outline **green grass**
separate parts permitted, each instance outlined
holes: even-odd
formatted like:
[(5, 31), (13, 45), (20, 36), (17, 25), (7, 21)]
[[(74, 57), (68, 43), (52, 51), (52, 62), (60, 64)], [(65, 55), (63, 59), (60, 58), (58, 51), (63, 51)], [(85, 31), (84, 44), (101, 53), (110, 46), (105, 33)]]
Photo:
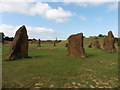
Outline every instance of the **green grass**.
[[(32, 58), (20, 59), (13, 61), (3, 61), (3, 87), (8, 88), (6, 87), (19, 88), (45, 88), (113, 88), (117, 87), (118, 83), (118, 56), (117, 52), (113, 53), (110, 53), (104, 52), (98, 49), (91, 48), (87, 48), (87, 44), (86, 43), (90, 40), (85, 40), (85, 48), (86, 53), (88, 56), (88, 58), (82, 59), (71, 57), (67, 55), (67, 49), (65, 46), (66, 41), (64, 41), (60, 43), (55, 47), (53, 47), (53, 44), (43, 44), (41, 48), (45, 47), (54, 48), (54, 49), (49, 50), (37, 49), (36, 45), (35, 44), (29, 45), (29, 56), (32, 56)], [(5, 57), (9, 49), (8, 45), (4, 45), (3, 48), (3, 57)]]

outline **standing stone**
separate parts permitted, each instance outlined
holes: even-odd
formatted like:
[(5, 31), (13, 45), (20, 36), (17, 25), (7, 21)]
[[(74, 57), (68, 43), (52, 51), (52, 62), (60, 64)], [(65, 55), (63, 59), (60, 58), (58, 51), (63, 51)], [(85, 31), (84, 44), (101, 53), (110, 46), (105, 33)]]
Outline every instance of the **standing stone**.
[(91, 41), (88, 45), (88, 48), (92, 48), (92, 42)]
[(41, 40), (39, 38), (38, 43), (38, 47), (41, 47)]
[(118, 49), (120, 45), (120, 38), (118, 38)]
[(114, 43), (115, 43), (114, 35), (113, 35), (112, 31), (109, 31), (108, 34), (108, 36), (105, 36), (103, 40), (103, 50), (107, 52), (115, 52), (116, 50)]
[(55, 40), (53, 44), (54, 44), (55, 47), (56, 45), (56, 41)]
[(96, 37), (95, 35), (94, 39), (98, 39), (97, 35)]
[(2, 44), (3, 40), (3, 35), (4, 34), (0, 33), (0, 44)]
[(4, 43), (4, 39), (3, 41), (5, 35), (4, 35), (3, 31), (1, 34), (0, 32), (0, 43)]
[(66, 42), (65, 47), (68, 47), (68, 43), (67, 44)]
[(83, 33), (78, 33), (80, 34), (71, 35), (68, 39), (68, 52), (70, 56), (81, 58), (85, 58), (86, 57), (85, 52), (83, 45)]
[(5, 60), (8, 61), (14, 60), (20, 58), (24, 58), (28, 57), (28, 37), (26, 28), (24, 25), (18, 29), (16, 33), (13, 41), (9, 52)]
[(95, 40), (93, 44), (94, 47), (98, 49), (101, 49), (101, 47), (98, 40)]

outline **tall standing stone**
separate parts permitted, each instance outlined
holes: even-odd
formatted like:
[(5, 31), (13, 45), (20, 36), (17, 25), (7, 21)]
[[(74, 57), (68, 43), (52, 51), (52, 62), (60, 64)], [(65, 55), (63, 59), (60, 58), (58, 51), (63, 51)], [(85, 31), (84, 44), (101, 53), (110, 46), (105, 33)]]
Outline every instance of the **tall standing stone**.
[(41, 47), (41, 41), (42, 40), (38, 39), (38, 47)]
[(57, 36), (56, 39), (53, 44), (54, 44), (55, 47), (58, 42), (57, 38)]
[(55, 47), (56, 45), (56, 41), (55, 40), (53, 44), (54, 44)]
[(86, 57), (85, 52), (83, 45), (83, 33), (78, 33), (80, 34), (71, 35), (68, 39), (68, 52), (70, 56), (81, 58), (85, 58)]
[(118, 38), (118, 48), (120, 45), (120, 38)]
[(92, 48), (92, 42), (91, 41), (88, 45), (88, 48)]
[(114, 43), (115, 43), (114, 35), (113, 35), (112, 31), (109, 31), (108, 34), (108, 36), (105, 36), (103, 40), (103, 50), (107, 52), (115, 52), (116, 50)]
[(93, 44), (94, 48), (101, 49), (101, 47), (98, 40), (95, 40)]
[(5, 60), (10, 61), (15, 59), (28, 57), (28, 37), (26, 28), (24, 25), (18, 29), (16, 33), (13, 41), (9, 52)]
[(65, 47), (68, 47), (68, 43), (67, 44), (66, 42)]
[(4, 35), (3, 31), (1, 34), (0, 32), (0, 43), (3, 43), (5, 41), (3, 40), (5, 35)]

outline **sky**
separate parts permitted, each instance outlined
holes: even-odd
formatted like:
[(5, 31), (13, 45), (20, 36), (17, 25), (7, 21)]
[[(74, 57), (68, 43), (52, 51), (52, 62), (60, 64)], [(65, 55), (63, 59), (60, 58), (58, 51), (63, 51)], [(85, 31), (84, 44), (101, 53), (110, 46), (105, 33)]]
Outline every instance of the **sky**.
[(27, 29), (29, 38), (34, 38), (44, 40), (52, 40), (56, 39), (56, 37), (61, 40), (63, 40), (67, 39), (70, 35), (82, 32), (84, 36), (88, 37), (91, 36), (97, 36), (100, 34), (107, 35), (108, 31), (110, 31), (110, 29), (117, 38), (118, 34), (118, 3), (116, 2), (69, 2), (41, 2), (37, 1), (33, 2), (29, 2), (25, 1), (27, 2), (4, 2), (0, 3), (0, 32), (5, 32), (3, 33), (7, 36), (14, 37), (15, 33), (19, 28), (20, 26), (25, 25)]

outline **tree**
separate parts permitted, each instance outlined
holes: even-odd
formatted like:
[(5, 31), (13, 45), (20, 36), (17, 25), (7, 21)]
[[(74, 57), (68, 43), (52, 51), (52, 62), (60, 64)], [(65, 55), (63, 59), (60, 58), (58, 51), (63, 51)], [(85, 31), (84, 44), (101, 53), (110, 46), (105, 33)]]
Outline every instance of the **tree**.
[(103, 37), (103, 35), (101, 34), (99, 34), (98, 37)]

